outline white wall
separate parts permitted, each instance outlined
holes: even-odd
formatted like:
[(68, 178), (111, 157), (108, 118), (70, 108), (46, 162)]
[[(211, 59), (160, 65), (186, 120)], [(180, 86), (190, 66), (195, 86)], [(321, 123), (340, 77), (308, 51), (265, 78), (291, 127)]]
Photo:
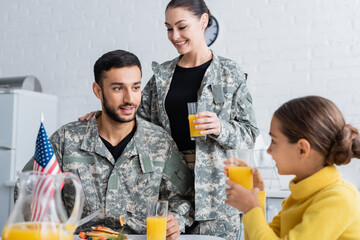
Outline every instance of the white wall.
[[(272, 112), (282, 103), (294, 97), (312, 94), (324, 96), (334, 101), (343, 112), (348, 122), (360, 128), (360, 0), (254, 0), (250, 1), (232, 0), (207, 0), (208, 6), (220, 23), (220, 35), (212, 47), (216, 53), (236, 60), (249, 75), (249, 85), (254, 101), (258, 124), (262, 132), (267, 135)], [(38, 77), (42, 84), (44, 92), (59, 96), (59, 126), (73, 120), (91, 110), (100, 108), (99, 102), (92, 93), (91, 86), (93, 79), (92, 67), (97, 58), (105, 52), (119, 48), (134, 52), (143, 63), (143, 81), (144, 85), (151, 76), (151, 61), (155, 60), (160, 62), (174, 58), (178, 54), (168, 41), (164, 24), (164, 9), (168, 0), (94, 0), (90, 1), (86, 0), (0, 0), (0, 77), (18, 76), (32, 74)], [(360, 183), (360, 177), (354, 174), (353, 180)]]

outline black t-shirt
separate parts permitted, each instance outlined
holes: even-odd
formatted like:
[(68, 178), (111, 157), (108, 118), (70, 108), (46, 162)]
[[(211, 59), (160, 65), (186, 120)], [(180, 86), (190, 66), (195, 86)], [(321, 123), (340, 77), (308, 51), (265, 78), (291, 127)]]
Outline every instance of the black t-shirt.
[(197, 102), (197, 93), (199, 89), (206, 70), (209, 66), (212, 60), (210, 60), (199, 66), (191, 68), (185, 68), (178, 66), (176, 66), (170, 86), (168, 93), (165, 100), (165, 108), (170, 122), (171, 134), (178, 147), (180, 151), (189, 150), (195, 150), (195, 141), (191, 141), (190, 137), (188, 117), (187, 102)]
[(101, 139), (116, 161), (121, 155), (123, 151), (134, 135), (136, 130), (136, 125), (135, 125), (131, 132), (121, 141), (118, 145), (114, 146), (106, 140), (100, 136)]

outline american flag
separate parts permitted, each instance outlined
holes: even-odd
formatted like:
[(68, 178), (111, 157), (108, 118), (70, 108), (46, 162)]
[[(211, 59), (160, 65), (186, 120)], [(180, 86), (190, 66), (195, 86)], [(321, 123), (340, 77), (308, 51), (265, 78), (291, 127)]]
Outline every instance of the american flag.
[[(33, 162), (33, 171), (39, 172), (43, 174), (50, 174), (54, 175), (62, 173), (58, 164), (58, 162), (44, 127), (43, 122), (41, 122), (40, 128), (37, 136), (34, 159)], [(44, 216), (45, 217), (49, 208), (49, 204), (54, 195), (55, 190), (53, 180), (52, 178), (39, 177), (37, 182), (35, 183), (33, 192), (31, 208), (31, 221), (45, 221)]]

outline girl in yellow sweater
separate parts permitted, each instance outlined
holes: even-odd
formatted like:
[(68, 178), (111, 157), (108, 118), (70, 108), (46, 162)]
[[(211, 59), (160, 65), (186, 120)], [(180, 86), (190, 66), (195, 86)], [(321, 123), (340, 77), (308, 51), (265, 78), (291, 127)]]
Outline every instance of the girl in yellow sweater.
[(246, 238), (252, 240), (290, 239), (305, 240), (360, 239), (360, 194), (354, 185), (342, 179), (340, 174), (334, 165), (348, 164), (352, 158), (360, 158), (360, 140), (359, 131), (351, 125), (345, 123), (343, 116), (335, 104), (325, 98), (314, 96), (309, 96), (292, 100), (282, 105), (273, 115), (270, 128), (271, 143), (267, 151), (275, 161), (279, 174), (296, 176), (289, 184), (291, 195), (283, 201), (281, 211), (273, 219), (271, 223), (267, 223), (263, 212), (258, 201), (257, 194), (259, 190), (265, 190), (262, 181), (258, 171), (253, 168), (254, 190), (247, 190), (240, 185), (230, 181), (225, 182), (231, 187), (226, 190), (227, 198), (225, 203), (244, 212), (243, 222)]

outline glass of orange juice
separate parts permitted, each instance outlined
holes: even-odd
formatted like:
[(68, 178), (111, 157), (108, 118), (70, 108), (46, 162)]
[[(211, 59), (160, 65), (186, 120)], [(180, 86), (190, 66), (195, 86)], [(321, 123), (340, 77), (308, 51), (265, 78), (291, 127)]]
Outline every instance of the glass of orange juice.
[(252, 149), (231, 149), (226, 151), (228, 172), (229, 178), (232, 181), (242, 185), (245, 188), (249, 190), (253, 189), (253, 177), (251, 171), (252, 166), (253, 168), (253, 153)]
[(147, 212), (147, 240), (166, 240), (166, 227), (167, 221), (168, 205), (168, 201), (160, 200), (161, 201), (150, 202), (148, 203)]
[(205, 103), (203, 102), (189, 102), (188, 104), (187, 102), (188, 110), (188, 115), (190, 134), (191, 140), (195, 140), (196, 137), (207, 137), (199, 132), (204, 131), (204, 129), (196, 129), (195, 127), (195, 123), (194, 125), (193, 120), (197, 119), (195, 115), (198, 113), (206, 110)]

